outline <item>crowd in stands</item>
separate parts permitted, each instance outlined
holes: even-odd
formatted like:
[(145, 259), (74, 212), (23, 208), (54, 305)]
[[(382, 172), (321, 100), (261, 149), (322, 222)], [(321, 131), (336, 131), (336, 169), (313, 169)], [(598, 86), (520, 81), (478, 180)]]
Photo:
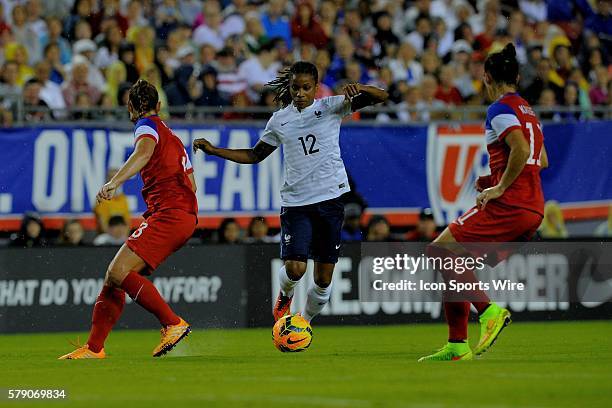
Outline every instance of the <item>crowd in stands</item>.
[[(511, 41), (516, 45), (521, 66), (520, 90), (531, 104), (548, 107), (542, 117), (552, 120), (583, 120), (594, 116), (593, 107), (612, 105), (612, 4), (611, 0), (275, 0), (0, 0), (0, 122), (8, 127), (16, 117), (18, 101), (22, 99), (28, 121), (69, 118), (66, 107), (80, 109), (69, 114), (72, 119), (105, 119), (107, 114), (94, 107), (125, 107), (128, 87), (141, 77), (155, 83), (167, 118), (173, 107), (239, 107), (258, 106), (275, 107), (273, 94), (264, 86), (282, 68), (297, 60), (309, 60), (317, 66), (321, 78), (317, 97), (340, 93), (344, 83), (357, 81), (387, 88), (397, 112), (377, 115), (378, 120), (431, 120), (442, 115), (429, 109), (486, 104), (482, 81), (485, 56)], [(219, 109), (210, 115), (230, 120), (254, 117)], [(553, 109), (558, 105), (582, 108), (570, 113)]]
[[(40, 216), (35, 213), (26, 213), (23, 219), (21, 229), (11, 235), (8, 246), (24, 248), (58, 246), (64, 247), (87, 246), (120, 246), (127, 240), (131, 231), (123, 215), (118, 212), (110, 216), (104, 225), (102, 218), (98, 217), (98, 228), (96, 237), (85, 238), (88, 233), (77, 219), (66, 220), (58, 236), (51, 239), (52, 234), (45, 230)], [(346, 203), (345, 208), (345, 219), (342, 231), (342, 242), (431, 242), (438, 236), (442, 229), (436, 225), (431, 209), (425, 208), (421, 210), (416, 225), (408, 230), (394, 229), (383, 215), (372, 215), (368, 222), (364, 222), (365, 217), (363, 211), (353, 203)], [(225, 218), (217, 230), (207, 231), (198, 231), (191, 240), (190, 244), (260, 244), (280, 242), (280, 230), (270, 228), (264, 217), (256, 216), (251, 219), (247, 228), (243, 230), (235, 218)], [(545, 206), (544, 219), (534, 239), (566, 239), (570, 236), (559, 204), (554, 201), (548, 201)], [(612, 206), (611, 204), (608, 219), (598, 224), (593, 232), (593, 236), (604, 238), (612, 237)], [(120, 195), (118, 201), (122, 200)]]

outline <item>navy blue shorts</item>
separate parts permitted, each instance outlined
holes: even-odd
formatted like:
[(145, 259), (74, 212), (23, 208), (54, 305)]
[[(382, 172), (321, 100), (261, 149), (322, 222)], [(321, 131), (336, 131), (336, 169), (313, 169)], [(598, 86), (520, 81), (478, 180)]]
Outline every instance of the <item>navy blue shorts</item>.
[(282, 207), (280, 216), (281, 224), (281, 259), (286, 260), (292, 260), (305, 262), (310, 258), (316, 262), (325, 263), (337, 263), (341, 241), (341, 233), (344, 217), (344, 204), (337, 198), (318, 203), (296, 207)]

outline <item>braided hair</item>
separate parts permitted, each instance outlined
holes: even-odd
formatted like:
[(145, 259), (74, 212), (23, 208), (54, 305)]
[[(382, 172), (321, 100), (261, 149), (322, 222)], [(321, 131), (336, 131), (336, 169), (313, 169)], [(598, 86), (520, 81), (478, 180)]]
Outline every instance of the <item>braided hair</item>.
[(516, 49), (512, 43), (508, 43), (501, 51), (495, 53), (489, 54), (485, 62), (485, 71), (490, 74), (494, 82), (501, 83), (509, 85), (516, 86), (518, 81), (519, 65), (516, 56)]
[(273, 89), (276, 94), (274, 100), (276, 102), (280, 102), (283, 109), (293, 102), (290, 92), (290, 85), (293, 75), (302, 74), (307, 74), (313, 77), (315, 84), (318, 83), (318, 72), (316, 66), (309, 62), (303, 61), (299, 61), (294, 63), (291, 67), (281, 70), (278, 75), (277, 78), (266, 84)]
[(156, 109), (159, 98), (158, 93), (154, 85), (143, 79), (139, 79), (135, 84), (131, 86), (129, 90), (128, 99), (133, 109), (136, 114), (136, 118), (139, 119), (145, 114), (150, 111)]

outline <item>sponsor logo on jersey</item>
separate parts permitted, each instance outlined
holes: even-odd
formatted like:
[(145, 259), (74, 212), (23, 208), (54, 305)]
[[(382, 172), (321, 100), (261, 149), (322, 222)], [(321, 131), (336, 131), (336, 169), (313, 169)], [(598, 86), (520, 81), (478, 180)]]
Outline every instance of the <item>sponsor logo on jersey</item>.
[(429, 200), (436, 222), (441, 225), (450, 223), (469, 209), (475, 205), (475, 199), (477, 195), (474, 184), (479, 175), (489, 174), (487, 155), (484, 136), (484, 127), (480, 125), (471, 125), (453, 126), (431, 125), (428, 132), (427, 155), (427, 183)]

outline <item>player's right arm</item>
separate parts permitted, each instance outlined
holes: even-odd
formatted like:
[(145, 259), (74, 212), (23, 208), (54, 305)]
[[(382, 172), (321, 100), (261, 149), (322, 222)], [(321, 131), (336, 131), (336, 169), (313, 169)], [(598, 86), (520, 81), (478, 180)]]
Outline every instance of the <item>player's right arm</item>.
[(242, 164), (255, 164), (262, 161), (275, 151), (277, 147), (281, 144), (280, 138), (275, 130), (275, 114), (272, 115), (263, 132), (261, 139), (257, 142), (255, 146), (249, 149), (231, 149), (215, 147), (207, 140), (203, 138), (194, 140), (193, 145), (193, 149), (194, 153), (200, 150), (207, 154), (217, 156), (227, 160)]
[(504, 139), (505, 143), (509, 146), (510, 151), (506, 168), (498, 184), (482, 191), (477, 197), (476, 203), (479, 209), (484, 209), (488, 201), (499, 198), (505, 191), (516, 179), (519, 176), (526, 164), (530, 154), (530, 147), (521, 130), (516, 129), (509, 132)]
[(123, 165), (110, 181), (106, 183), (98, 193), (97, 198), (98, 201), (105, 200), (110, 200), (114, 195), (116, 189), (129, 179), (135, 175), (146, 166), (154, 152), (157, 142), (152, 137), (141, 137), (137, 142), (134, 151)]
[(194, 140), (193, 145), (193, 149), (194, 153), (200, 150), (207, 154), (220, 157), (227, 160), (242, 164), (255, 164), (262, 161), (275, 151), (277, 147), (264, 142), (260, 140), (253, 148), (247, 149), (231, 149), (215, 147), (207, 140), (203, 138)]

